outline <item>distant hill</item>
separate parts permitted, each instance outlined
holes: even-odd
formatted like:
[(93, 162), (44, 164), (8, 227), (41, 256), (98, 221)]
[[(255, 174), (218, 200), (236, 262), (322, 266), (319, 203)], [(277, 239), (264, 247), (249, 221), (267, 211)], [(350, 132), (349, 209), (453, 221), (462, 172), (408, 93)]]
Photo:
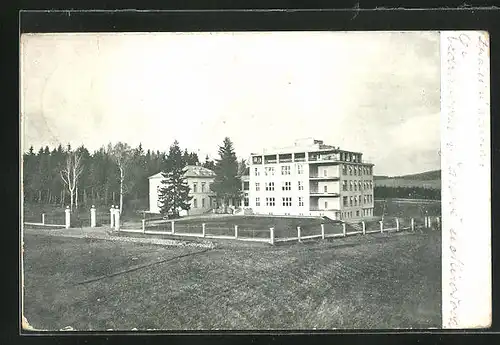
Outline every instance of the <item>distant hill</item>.
[(426, 172), (414, 174), (398, 176), (374, 176), (375, 186), (400, 187), (420, 187), (437, 189), (441, 189), (441, 170), (435, 170)]

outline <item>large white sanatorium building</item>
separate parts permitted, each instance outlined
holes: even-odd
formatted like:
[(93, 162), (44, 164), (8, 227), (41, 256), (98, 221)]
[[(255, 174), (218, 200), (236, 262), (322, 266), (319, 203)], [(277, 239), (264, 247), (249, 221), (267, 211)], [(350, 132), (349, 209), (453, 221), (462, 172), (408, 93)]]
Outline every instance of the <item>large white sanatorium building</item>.
[(249, 200), (249, 206), (255, 214), (322, 216), (340, 220), (373, 216), (373, 164), (363, 162), (361, 153), (342, 150), (337, 147), (324, 144), (322, 140), (308, 138), (295, 141), (294, 146), (273, 149), (251, 154), (249, 188), (248, 196)]

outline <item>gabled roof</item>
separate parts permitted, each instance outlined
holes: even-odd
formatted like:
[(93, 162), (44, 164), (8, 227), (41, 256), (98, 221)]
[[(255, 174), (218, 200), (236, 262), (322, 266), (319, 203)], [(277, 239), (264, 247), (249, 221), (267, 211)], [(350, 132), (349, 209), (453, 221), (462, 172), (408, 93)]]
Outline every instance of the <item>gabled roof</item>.
[[(186, 166), (186, 171), (184, 175), (186, 177), (215, 177), (215, 173), (211, 170), (200, 166), (192, 165)], [(162, 178), (162, 173), (160, 172), (158, 173), (153, 175), (149, 177), (149, 179), (158, 178)]]

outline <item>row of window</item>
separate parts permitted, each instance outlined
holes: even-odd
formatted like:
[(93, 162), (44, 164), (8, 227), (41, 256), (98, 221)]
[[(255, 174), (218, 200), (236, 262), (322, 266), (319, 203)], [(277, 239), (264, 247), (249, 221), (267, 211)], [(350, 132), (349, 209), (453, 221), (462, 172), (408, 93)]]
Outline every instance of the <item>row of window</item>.
[[(275, 174), (275, 167), (271, 166), (269, 167), (265, 167), (264, 172), (265, 176), (274, 176)], [(281, 175), (291, 175), (291, 169), (290, 165), (285, 165), (281, 166)], [(296, 171), (299, 175), (304, 173), (304, 168), (302, 164), (298, 164), (297, 166), (296, 164)], [(254, 169), (254, 175), (256, 176), (260, 176), (260, 170), (257, 166)]]
[(371, 195), (365, 195), (363, 196), (360, 195), (356, 196), (349, 196), (351, 197), (345, 196), (343, 198), (343, 206), (345, 207), (349, 207), (361, 205), (366, 204), (371, 204), (373, 201), (373, 196)]
[(373, 209), (363, 209), (361, 213), (360, 212), (359, 210), (355, 211), (355, 213), (352, 211), (342, 212), (341, 215), (341, 219), (346, 219), (353, 218), (354, 213), (358, 218), (362, 213), (362, 217), (373, 216)]
[(345, 191), (354, 191), (371, 190), (373, 187), (373, 182), (371, 181), (365, 181), (343, 180), (342, 183), (342, 190)]
[[(201, 191), (199, 192), (209, 192), (210, 190), (210, 183), (201, 182)], [(198, 191), (198, 183), (194, 182), (191, 189), (193, 193), (197, 193)]]
[(346, 164), (342, 165), (342, 171), (343, 175), (352, 175), (356, 176), (367, 175), (372, 175), (372, 167), (367, 166), (345, 165)]
[[(208, 198), (201, 198), (201, 208), (209, 207), (210, 205), (210, 199)], [(197, 198), (193, 198), (193, 208), (197, 208), (199, 207), (198, 200)]]
[[(265, 200), (265, 205), (268, 206), (275, 206), (276, 204), (276, 198), (274, 197), (266, 197)], [(292, 206), (292, 198), (290, 197), (283, 197), (282, 200), (282, 206), (286, 206), (288, 207)], [(298, 197), (298, 206), (304, 206), (304, 198), (302, 197)], [(257, 206), (261, 206), (261, 198), (256, 196), (255, 201), (255, 205)]]
[[(290, 191), (292, 188), (292, 183), (289, 181), (283, 181), (281, 185), (281, 189), (284, 191)], [(266, 182), (265, 185), (265, 191), (274, 191), (275, 189), (275, 183), (273, 182)], [(303, 190), (304, 186), (303, 181), (298, 181), (298, 190)], [(255, 184), (255, 191), (259, 191), (261, 190), (260, 183), (258, 182), (256, 183)]]

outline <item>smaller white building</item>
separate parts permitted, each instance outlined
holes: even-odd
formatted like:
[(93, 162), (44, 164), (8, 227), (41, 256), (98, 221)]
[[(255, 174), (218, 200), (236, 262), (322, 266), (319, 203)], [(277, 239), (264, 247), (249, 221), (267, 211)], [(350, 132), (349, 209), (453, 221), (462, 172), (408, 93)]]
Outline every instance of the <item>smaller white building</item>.
[[(189, 214), (190, 215), (205, 213), (216, 207), (216, 202), (215, 193), (211, 192), (210, 185), (214, 182), (215, 174), (212, 170), (199, 166), (187, 166), (186, 169), (185, 175), (187, 183), (190, 189), (189, 195), (192, 197), (190, 202), (191, 208), (186, 212), (181, 212), (181, 215)], [(159, 191), (163, 184), (161, 183), (164, 178), (160, 172), (149, 177), (149, 212), (159, 214), (160, 212)]]

